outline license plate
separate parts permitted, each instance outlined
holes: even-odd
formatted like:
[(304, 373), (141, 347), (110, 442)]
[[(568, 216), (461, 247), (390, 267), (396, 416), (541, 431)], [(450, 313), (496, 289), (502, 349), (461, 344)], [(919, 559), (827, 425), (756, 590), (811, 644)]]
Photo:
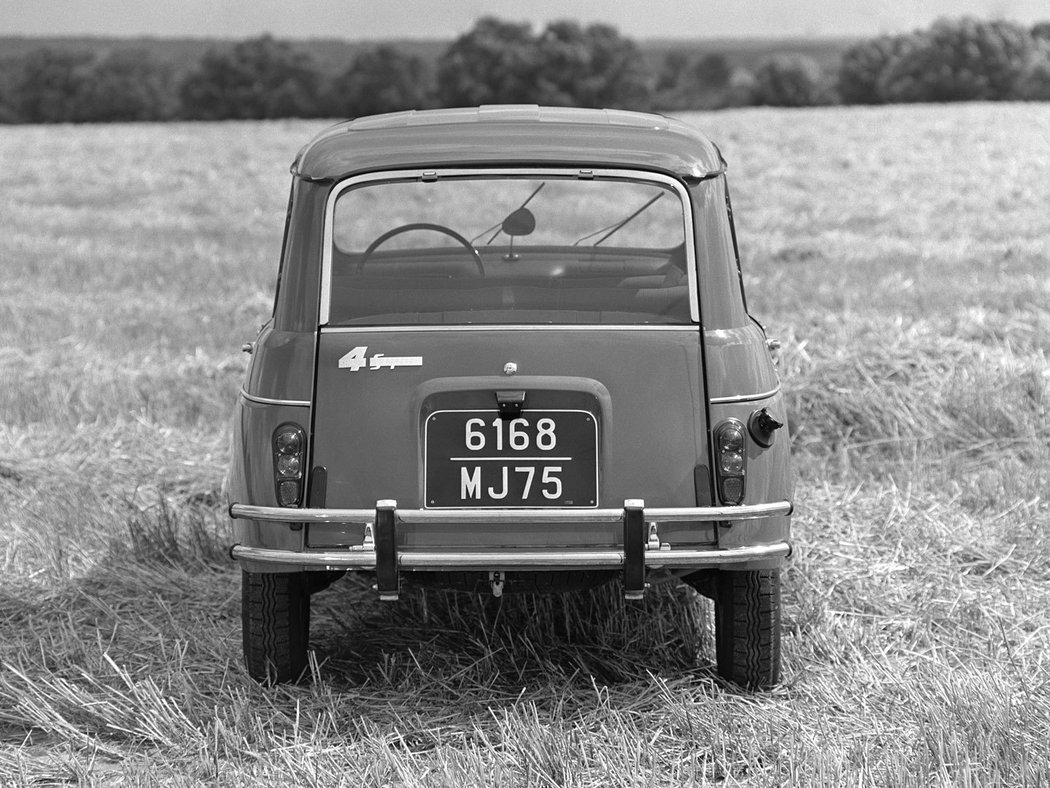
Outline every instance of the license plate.
[(432, 413), (426, 420), (424, 434), (424, 493), (427, 508), (481, 507), (485, 508), (598, 507), (597, 423), (594, 415), (585, 410), (525, 410), (519, 418), (504, 419), (494, 410), (443, 410)]

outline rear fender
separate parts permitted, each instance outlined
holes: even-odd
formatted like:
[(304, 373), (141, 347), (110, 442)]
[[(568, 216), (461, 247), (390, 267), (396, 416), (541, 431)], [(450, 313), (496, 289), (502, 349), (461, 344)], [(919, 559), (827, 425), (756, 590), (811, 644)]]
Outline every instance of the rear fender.
[[(228, 492), (230, 501), (253, 501), (265, 506), (277, 506), (271, 443), (274, 431), (283, 423), (292, 422), (307, 428), (309, 424), (310, 407), (306, 406), (268, 403), (260, 402), (242, 392), (239, 398), (234, 419)], [(304, 546), (304, 528), (291, 520), (287, 523), (262, 522), (251, 519), (235, 519), (234, 524), (235, 543), (257, 547), (287, 550), (301, 550)], [(244, 567), (249, 571), (271, 572), (283, 570), (281, 566), (261, 565)], [(304, 484), (309, 485), (308, 469)], [(289, 514), (294, 515), (295, 509), (289, 509)]]
[[(790, 455), (790, 443), (787, 424), (787, 414), (782, 395), (779, 391), (774, 395), (751, 401), (727, 404), (711, 404), (712, 428), (732, 417), (747, 426), (752, 413), (764, 408), (785, 426), (776, 431), (772, 445), (766, 449), (760, 446), (751, 436), (747, 436), (747, 459), (744, 504), (755, 504), (781, 500), (793, 500), (794, 478)], [(790, 541), (790, 514), (761, 520), (735, 521), (718, 528), (718, 545), (727, 548), (784, 541)], [(775, 567), (777, 562), (733, 565), (732, 570), (745, 570)]]

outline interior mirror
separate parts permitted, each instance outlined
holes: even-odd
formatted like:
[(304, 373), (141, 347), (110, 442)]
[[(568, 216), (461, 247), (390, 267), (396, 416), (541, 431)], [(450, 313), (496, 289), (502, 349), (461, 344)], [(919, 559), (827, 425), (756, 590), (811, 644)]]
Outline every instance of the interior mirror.
[(507, 235), (512, 237), (517, 236), (525, 236), (529, 235), (534, 231), (536, 224), (535, 218), (531, 211), (524, 207), (520, 207), (507, 216), (502, 223), (502, 231)]

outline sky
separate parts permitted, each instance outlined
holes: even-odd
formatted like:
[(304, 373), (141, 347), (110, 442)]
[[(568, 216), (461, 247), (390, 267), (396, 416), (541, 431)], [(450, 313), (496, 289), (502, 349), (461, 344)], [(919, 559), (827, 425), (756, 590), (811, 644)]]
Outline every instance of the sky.
[(491, 15), (513, 21), (527, 21), (538, 27), (553, 19), (570, 18), (586, 23), (599, 21), (615, 25), (623, 34), (635, 38), (695, 38), (871, 36), (926, 27), (938, 17), (968, 15), (1013, 20), (1027, 26), (1050, 18), (1050, 4), (1045, 0), (805, 0), (641, 0), (634, 2), (611, 0), (353, 0), (164, 0), (0, 0), (0, 35), (49, 36), (128, 36), (242, 38), (266, 33), (285, 38), (340, 38), (354, 41), (397, 38), (450, 39), (468, 30), (480, 16)]

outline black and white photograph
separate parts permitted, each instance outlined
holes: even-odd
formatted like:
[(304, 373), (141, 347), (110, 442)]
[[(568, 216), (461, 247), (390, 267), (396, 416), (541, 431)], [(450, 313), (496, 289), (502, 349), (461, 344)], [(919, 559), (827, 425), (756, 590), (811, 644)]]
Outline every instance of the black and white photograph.
[(608, 788), (622, 786), (1050, 786), (1050, 6), (1036, 0), (726, 3), (467, 0), (366, 2), (0, 0), (0, 787), (218, 786)]

